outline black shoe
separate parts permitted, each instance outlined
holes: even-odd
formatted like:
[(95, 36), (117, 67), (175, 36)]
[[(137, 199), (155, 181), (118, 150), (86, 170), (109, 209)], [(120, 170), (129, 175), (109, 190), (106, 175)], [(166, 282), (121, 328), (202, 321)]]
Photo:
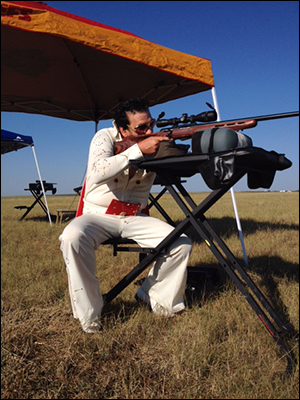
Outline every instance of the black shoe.
[(135, 295), (135, 300), (139, 303), (147, 306), (150, 311), (152, 311), (151, 307), (147, 302), (143, 300), (136, 294)]

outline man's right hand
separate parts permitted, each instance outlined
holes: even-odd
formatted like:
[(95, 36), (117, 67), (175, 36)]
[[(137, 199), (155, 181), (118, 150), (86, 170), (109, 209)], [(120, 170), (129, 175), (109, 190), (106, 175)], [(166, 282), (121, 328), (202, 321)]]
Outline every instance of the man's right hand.
[(151, 155), (156, 153), (158, 151), (160, 144), (161, 141), (168, 141), (172, 140), (168, 137), (166, 136), (148, 136), (150, 137), (138, 142), (138, 145), (140, 149), (143, 154)]

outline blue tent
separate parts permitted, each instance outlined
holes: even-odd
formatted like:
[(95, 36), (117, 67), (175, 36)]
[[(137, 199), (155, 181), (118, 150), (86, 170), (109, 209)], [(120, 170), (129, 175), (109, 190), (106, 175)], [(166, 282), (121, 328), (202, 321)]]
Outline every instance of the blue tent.
[(33, 154), (35, 161), (44, 197), (48, 216), (49, 220), (51, 226), (51, 218), (47, 202), (46, 195), (37, 160), (34, 148), (33, 140), (31, 136), (26, 136), (2, 129), (1, 130), (1, 155), (24, 148), (29, 146), (32, 148)]
[(12, 151), (16, 151), (22, 148), (30, 146), (33, 146), (33, 140), (31, 136), (26, 136), (2, 129), (1, 130), (1, 154), (4, 154)]

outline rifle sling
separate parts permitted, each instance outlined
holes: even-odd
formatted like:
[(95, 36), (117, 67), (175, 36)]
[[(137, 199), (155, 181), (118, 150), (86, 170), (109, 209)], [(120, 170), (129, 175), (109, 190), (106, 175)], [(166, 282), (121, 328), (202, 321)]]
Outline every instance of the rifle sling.
[(219, 128), (212, 128), (210, 135), (210, 139), (209, 143), (208, 152), (209, 154), (214, 152), (213, 145), (213, 141), (215, 133), (218, 129)]

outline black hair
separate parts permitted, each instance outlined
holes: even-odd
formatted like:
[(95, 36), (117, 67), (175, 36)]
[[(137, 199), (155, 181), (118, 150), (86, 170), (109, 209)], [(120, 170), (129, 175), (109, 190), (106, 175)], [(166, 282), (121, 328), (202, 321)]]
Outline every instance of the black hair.
[(148, 111), (148, 106), (149, 108), (148, 102), (147, 100), (139, 98), (135, 98), (127, 101), (121, 104), (117, 110), (114, 117), (115, 122), (118, 128), (122, 127), (123, 129), (127, 129), (127, 126), (129, 123), (127, 116), (127, 112), (135, 113), (140, 112)]

